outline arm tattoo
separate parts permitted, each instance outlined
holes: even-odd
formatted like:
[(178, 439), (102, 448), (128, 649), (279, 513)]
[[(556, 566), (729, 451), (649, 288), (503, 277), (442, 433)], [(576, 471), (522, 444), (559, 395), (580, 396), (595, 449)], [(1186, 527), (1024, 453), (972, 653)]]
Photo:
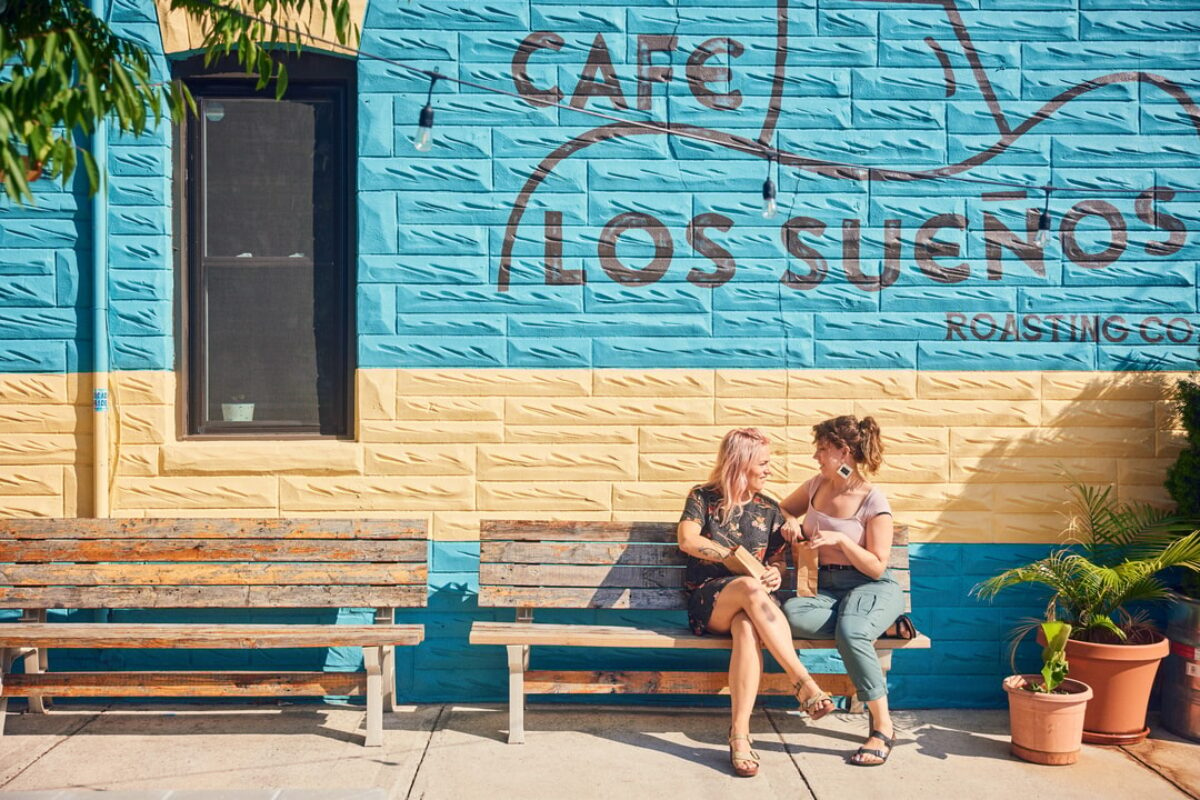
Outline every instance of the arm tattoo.
[(725, 557), (717, 549), (710, 547), (702, 547), (699, 551), (701, 555), (709, 560), (718, 562), (723, 561)]

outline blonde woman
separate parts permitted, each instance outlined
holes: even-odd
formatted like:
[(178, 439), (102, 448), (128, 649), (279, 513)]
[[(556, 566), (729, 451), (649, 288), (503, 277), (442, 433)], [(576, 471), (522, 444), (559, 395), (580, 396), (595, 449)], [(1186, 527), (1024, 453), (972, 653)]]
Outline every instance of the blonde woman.
[[(757, 775), (760, 758), (752, 748), (748, 729), (763, 669), (762, 643), (787, 673), (803, 708), (815, 721), (833, 709), (832, 700), (816, 685), (792, 648), (791, 630), (774, 594), (780, 587), (787, 557), (787, 544), (782, 534), (785, 519), (777, 502), (761, 493), (770, 472), (770, 442), (759, 430), (748, 428), (729, 431), (721, 442), (717, 462), (707, 482), (690, 491), (677, 531), (678, 546), (688, 556), (685, 583), (690, 627), (696, 635), (731, 635), (733, 644), (729, 670), (732, 716), (729, 738), (733, 771), (742, 778)], [(736, 545), (745, 549), (769, 566), (761, 578), (736, 575), (722, 564)]]
[(783, 607), (796, 638), (834, 640), (859, 697), (870, 709), (868, 739), (848, 760), (857, 766), (878, 766), (886, 762), (894, 745), (894, 729), (888, 706), (886, 682), (873, 643), (903, 612), (903, 591), (887, 570), (893, 535), (893, 516), (885, 495), (866, 478), (881, 466), (883, 451), (879, 426), (872, 417), (839, 416), (813, 426), (817, 473), (781, 502), (782, 509), (794, 517), (804, 516), (799, 533), (792, 524), (783, 533), (796, 547), (819, 550), (818, 591), (816, 597), (793, 597)]

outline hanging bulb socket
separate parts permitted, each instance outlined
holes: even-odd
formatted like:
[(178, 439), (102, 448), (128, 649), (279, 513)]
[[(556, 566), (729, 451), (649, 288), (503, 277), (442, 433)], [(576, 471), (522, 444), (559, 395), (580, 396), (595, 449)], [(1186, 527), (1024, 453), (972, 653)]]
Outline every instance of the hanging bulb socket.
[(1050, 236), (1051, 221), (1048, 208), (1050, 197), (1050, 190), (1047, 188), (1045, 205), (1039, 217), (1038, 226), (1038, 230), (1035, 239), (1035, 245), (1043, 249), (1048, 243)]
[(771, 177), (771, 169), (772, 157), (768, 154), (767, 161), (767, 176), (762, 186), (762, 203), (761, 214), (764, 219), (769, 219), (774, 217), (777, 212), (777, 198), (776, 186)]
[(432, 94), (437, 81), (441, 76), (436, 72), (430, 74), (430, 83), (426, 103), (419, 114), (417, 135), (414, 140), (414, 148), (420, 152), (428, 152), (432, 147), (432, 133), (434, 122), (434, 110), (432, 104)]

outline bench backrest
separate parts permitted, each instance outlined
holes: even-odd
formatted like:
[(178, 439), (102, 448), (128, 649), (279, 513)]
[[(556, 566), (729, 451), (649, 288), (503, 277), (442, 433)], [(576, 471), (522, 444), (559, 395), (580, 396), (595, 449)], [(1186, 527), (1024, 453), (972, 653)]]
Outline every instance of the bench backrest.
[(0, 608), (119, 608), (412, 607), (426, 604), (427, 552), (425, 520), (265, 519), (38, 519), (0, 519)]
[[(480, 585), (479, 603), (480, 607), (684, 609), (683, 580), (686, 558), (676, 544), (676, 523), (483, 520), (481, 524)], [(905, 611), (910, 610), (909, 593), (910, 589), (907, 527), (897, 524), (889, 567), (905, 592)], [(794, 587), (794, 580), (785, 582), (785, 586)]]

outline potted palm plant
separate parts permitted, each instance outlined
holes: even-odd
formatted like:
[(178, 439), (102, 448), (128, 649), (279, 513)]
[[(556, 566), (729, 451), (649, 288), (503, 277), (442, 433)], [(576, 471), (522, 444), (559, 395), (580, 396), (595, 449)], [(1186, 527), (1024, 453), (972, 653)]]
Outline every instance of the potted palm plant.
[(1148, 732), (1145, 721), (1150, 691), (1159, 663), (1169, 650), (1166, 638), (1134, 604), (1166, 601), (1172, 595), (1161, 574), (1174, 566), (1200, 572), (1200, 530), (1181, 535), (1179, 518), (1143, 503), (1118, 503), (1111, 487), (1094, 487), (1076, 483), (1071, 486), (1075, 507), (1063, 546), (1039, 561), (1005, 571), (975, 587), (976, 594), (988, 599), (1005, 588), (1025, 584), (1041, 584), (1052, 590), (1044, 618), (1069, 623), (1072, 629), (1064, 651), (1070, 663), (1070, 677), (1089, 685), (1095, 694), (1087, 706), (1083, 740), (1090, 743), (1127, 744), (1143, 740)]
[(1041, 622), (1041, 636), (1046, 643), (1042, 652), (1043, 667), (1040, 674), (1017, 674), (1005, 679), (1003, 686), (1008, 696), (1012, 753), (1020, 758), (1035, 763), (1050, 765), (1065, 765), (1076, 763), (1081, 745), (1086, 705), (1093, 695), (1092, 689), (1080, 681), (1066, 678), (1069, 666), (1065, 651), (1071, 630), (1070, 624), (1056, 620)]

